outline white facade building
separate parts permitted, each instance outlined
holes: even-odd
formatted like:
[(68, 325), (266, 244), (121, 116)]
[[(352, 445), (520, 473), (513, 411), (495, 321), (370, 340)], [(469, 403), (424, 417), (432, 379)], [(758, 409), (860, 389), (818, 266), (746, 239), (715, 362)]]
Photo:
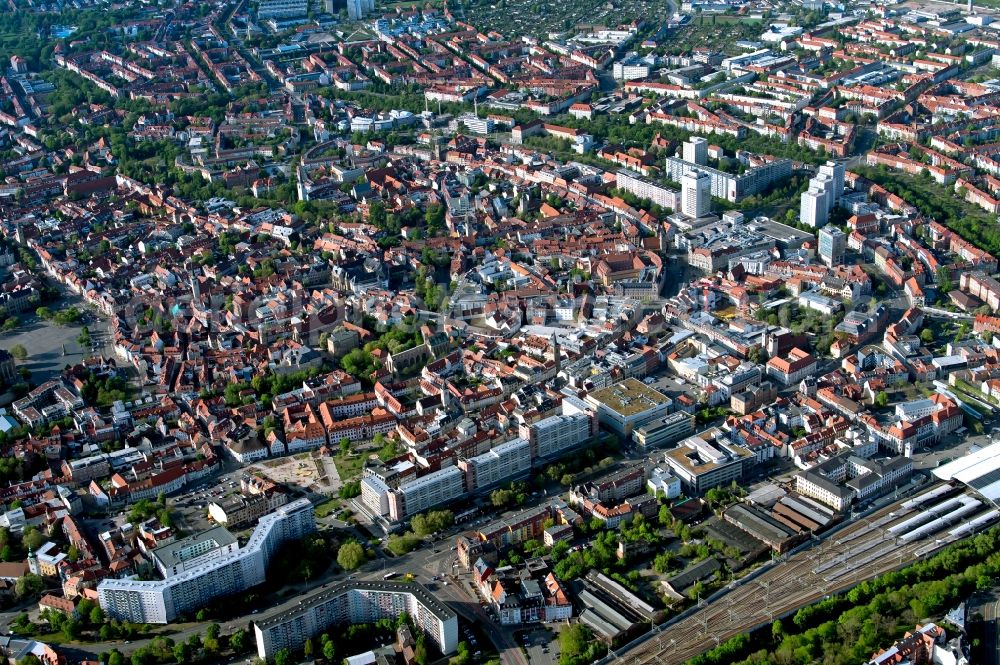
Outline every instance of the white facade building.
[(652, 471), (648, 480), (647, 485), (651, 493), (655, 495), (662, 493), (666, 499), (673, 499), (678, 497), (681, 492), (681, 482), (679, 478), (668, 471), (656, 466)]
[(697, 219), (709, 214), (711, 207), (711, 179), (708, 174), (703, 172), (689, 171), (682, 176), (681, 183), (681, 207), (680, 212), (686, 216)]
[(388, 497), (390, 518), (394, 521), (399, 521), (426, 510), (453, 500), (465, 493), (465, 476), (458, 467), (448, 467), (400, 485), (399, 488), (389, 493)]
[(165, 580), (143, 581), (128, 579), (105, 579), (97, 588), (101, 608), (111, 618), (139, 623), (168, 623), (180, 615), (200, 609), (217, 597), (238, 593), (264, 582), (266, 569), (270, 558), (283, 542), (302, 537), (315, 529), (313, 508), (309, 499), (298, 499), (261, 518), (246, 546), (224, 556), (212, 557), (201, 565), (189, 568)]
[(347, 7), (348, 15), (351, 20), (359, 20), (365, 17), (375, 10), (374, 0), (347, 0)]
[(475, 491), (507, 481), (527, 473), (531, 468), (531, 452), (529, 442), (523, 438), (517, 438), (500, 444), (483, 454), (459, 461), (459, 467), (465, 470), (468, 490)]
[(258, 655), (262, 660), (272, 659), (276, 652), (286, 648), (296, 650), (308, 639), (335, 625), (363, 623), (372, 623), (382, 619), (395, 619), (405, 612), (422, 632), (446, 655), (455, 652), (459, 642), (457, 615), (419, 583), (364, 581), (342, 582), (330, 588), (323, 588), (299, 597), (291, 609), (281, 609), (256, 621), (254, 626)]
[(268, 19), (304, 16), (308, 13), (308, 8), (309, 4), (308, 0), (262, 0), (258, 7), (258, 19), (261, 21)]
[(826, 225), (828, 218), (828, 210), (826, 204), (826, 194), (820, 189), (811, 186), (808, 190), (802, 193), (800, 200), (800, 220), (803, 225), (813, 228), (819, 228)]
[(708, 153), (708, 142), (705, 138), (699, 137), (692, 137), (683, 144), (683, 151), (682, 153), (684, 161), (703, 166), (707, 165)]
[(533, 457), (540, 458), (554, 457), (571, 448), (580, 444), (589, 439), (592, 434), (592, 419), (589, 413), (583, 412), (551, 416), (527, 426), (522, 427), (522, 436), (526, 435), (532, 445), (533, 451)]

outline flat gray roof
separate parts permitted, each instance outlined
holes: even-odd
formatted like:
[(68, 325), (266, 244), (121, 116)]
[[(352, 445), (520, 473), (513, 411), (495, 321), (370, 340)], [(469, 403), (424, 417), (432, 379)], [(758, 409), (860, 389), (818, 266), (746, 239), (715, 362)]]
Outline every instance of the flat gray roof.
[(352, 591), (362, 591), (412, 594), (425, 607), (441, 621), (457, 618), (456, 614), (421, 584), (413, 582), (375, 581), (357, 581), (343, 582), (313, 591), (298, 597), (297, 603), (290, 607), (278, 610), (255, 621), (256, 625), (263, 630), (271, 628), (294, 619), (306, 611), (335, 599), (339, 596)]
[(237, 539), (224, 527), (218, 526), (208, 530), (176, 541), (167, 545), (156, 548), (153, 552), (154, 556), (166, 567), (171, 567), (186, 560), (179, 555), (182, 550), (206, 541), (214, 541), (217, 549), (237, 542)]

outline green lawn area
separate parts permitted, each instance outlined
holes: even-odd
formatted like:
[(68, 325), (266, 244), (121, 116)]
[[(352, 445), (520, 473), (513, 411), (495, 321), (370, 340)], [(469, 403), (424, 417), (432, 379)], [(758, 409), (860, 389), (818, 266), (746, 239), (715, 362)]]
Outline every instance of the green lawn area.
[(364, 462), (365, 457), (363, 455), (353, 454), (346, 457), (338, 454), (333, 457), (334, 461), (342, 482), (346, 482), (355, 478), (360, 475)]
[(315, 507), (315, 516), (318, 518), (325, 518), (337, 510), (340, 506), (340, 501), (337, 499), (331, 498)]

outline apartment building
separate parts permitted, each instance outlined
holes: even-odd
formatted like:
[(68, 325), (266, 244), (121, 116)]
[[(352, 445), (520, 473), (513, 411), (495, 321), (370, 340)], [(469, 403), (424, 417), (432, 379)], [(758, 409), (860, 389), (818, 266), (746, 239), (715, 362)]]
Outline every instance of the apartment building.
[(258, 657), (269, 661), (281, 649), (299, 649), (301, 644), (332, 626), (345, 624), (372, 623), (384, 619), (395, 619), (405, 612), (413, 621), (417, 628), (433, 642), (441, 653), (447, 655), (456, 651), (459, 639), (457, 615), (419, 583), (380, 581), (351, 581), (340, 583), (328, 588), (321, 588), (299, 597), (290, 609), (280, 609), (255, 621), (254, 626)]
[(775, 159), (758, 166), (750, 168), (742, 174), (737, 175), (675, 157), (667, 157), (666, 162), (666, 175), (675, 182), (681, 182), (684, 175), (691, 170), (710, 175), (710, 195), (736, 202), (765, 190), (772, 184), (790, 178), (792, 171), (792, 162), (787, 159)]
[(153, 563), (165, 580), (182, 573), (199, 567), (217, 559), (228, 558), (235, 554), (239, 548), (237, 540), (228, 530), (220, 526), (156, 548), (151, 553)]
[(391, 520), (398, 521), (442, 504), (452, 501), (465, 493), (465, 475), (458, 467), (448, 467), (404, 483), (388, 493), (389, 515)]
[(1000, 310), (1000, 281), (993, 278), (980, 271), (961, 272), (960, 281), (960, 289), (972, 296), (982, 301), (986, 304), (994, 311)]
[(681, 181), (680, 212), (687, 217), (694, 219), (698, 219), (708, 215), (711, 208), (711, 177), (705, 172), (690, 170), (682, 175)]
[(309, 4), (309, 0), (262, 0), (258, 7), (258, 19), (262, 21), (269, 19), (294, 17), (307, 15)]
[(616, 187), (632, 194), (642, 199), (648, 199), (659, 206), (672, 210), (677, 210), (679, 205), (679, 193), (675, 190), (663, 186), (652, 180), (643, 177), (639, 174), (628, 169), (619, 169), (616, 178)]
[(216, 598), (241, 592), (265, 581), (266, 568), (274, 552), (283, 542), (302, 537), (314, 530), (315, 526), (312, 504), (308, 499), (299, 499), (262, 518), (245, 546), (182, 571), (164, 580), (144, 581), (132, 579), (105, 579), (97, 588), (100, 606), (110, 618), (138, 623), (168, 623), (180, 615), (198, 610)]
[(270, 512), (287, 503), (289, 497), (283, 492), (273, 492), (268, 495), (262, 494), (229, 497), (215, 501), (209, 502), (209, 514), (216, 523), (229, 527), (235, 527), (253, 523)]
[(546, 458), (555, 457), (589, 439), (594, 433), (594, 421), (589, 412), (566, 413), (564, 408), (564, 414), (551, 416), (530, 424), (522, 424), (520, 428), (520, 435), (530, 442), (532, 458)]
[(549, 501), (544, 505), (527, 509), (496, 520), (481, 527), (477, 533), (477, 537), (480, 542), (489, 543), (499, 548), (515, 545), (529, 540), (541, 538), (544, 530), (544, 523), (551, 519), (557, 524), (582, 524), (582, 518), (561, 499), (557, 497)]
[(519, 477), (529, 472), (531, 468), (531, 452), (529, 442), (521, 437), (500, 444), (483, 454), (473, 457), (459, 460), (458, 466), (465, 474), (466, 487), (471, 491), (481, 490)]
[(588, 500), (597, 503), (617, 503), (643, 491), (646, 478), (644, 469), (641, 465), (619, 471), (575, 487), (571, 489), (569, 496), (570, 505), (577, 506)]

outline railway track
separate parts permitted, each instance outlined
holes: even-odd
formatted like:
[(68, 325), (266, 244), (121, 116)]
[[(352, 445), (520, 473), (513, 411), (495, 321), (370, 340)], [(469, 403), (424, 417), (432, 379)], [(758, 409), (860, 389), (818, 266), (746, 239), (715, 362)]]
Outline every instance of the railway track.
[(677, 665), (717, 645), (735, 635), (746, 632), (821, 599), (914, 560), (944, 546), (943, 542), (929, 541), (904, 542), (887, 533), (886, 526), (913, 512), (894, 504), (844, 529), (836, 535), (794, 555), (752, 581), (745, 583), (629, 650), (615, 654), (617, 660), (636, 665), (656, 664)]

